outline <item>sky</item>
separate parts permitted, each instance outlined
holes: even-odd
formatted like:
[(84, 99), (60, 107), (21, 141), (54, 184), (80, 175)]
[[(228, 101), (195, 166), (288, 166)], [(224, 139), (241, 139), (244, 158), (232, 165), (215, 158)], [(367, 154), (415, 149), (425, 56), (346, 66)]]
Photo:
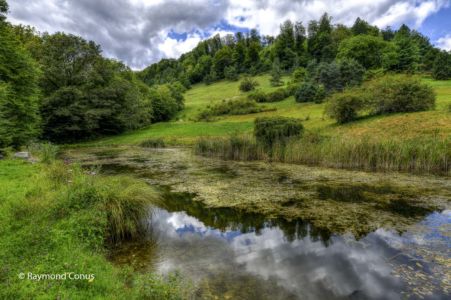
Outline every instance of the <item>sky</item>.
[(8, 0), (10, 8), (8, 19), (14, 24), (22, 24), (34, 26), (38, 31), (52, 33), (60, 31), (75, 34), (94, 41), (102, 46), (103, 52), (106, 56), (121, 60), (134, 69), (141, 69), (163, 58), (176, 58), (195, 47), (199, 42), (218, 33), (222, 35), (255, 28), (263, 35), (277, 35), (280, 25), (284, 20), (302, 21), (306, 26), (311, 19), (318, 19), (325, 11), (333, 17), (333, 22), (351, 25), (358, 16), (382, 28), (389, 26), (395, 28), (404, 23), (428, 36), (433, 44), (443, 49), (451, 50), (451, 0), (270, 0), (107, 0)]

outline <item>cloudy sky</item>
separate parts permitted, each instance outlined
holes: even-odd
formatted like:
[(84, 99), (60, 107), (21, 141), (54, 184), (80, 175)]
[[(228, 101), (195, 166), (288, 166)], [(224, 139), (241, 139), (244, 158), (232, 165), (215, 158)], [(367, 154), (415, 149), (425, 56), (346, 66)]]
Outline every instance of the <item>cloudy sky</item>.
[(175, 58), (191, 49), (200, 41), (217, 33), (223, 34), (257, 28), (261, 34), (276, 35), (280, 23), (287, 19), (300, 20), (307, 24), (309, 20), (319, 18), (325, 11), (333, 16), (334, 22), (349, 25), (359, 16), (380, 27), (390, 26), (395, 27), (405, 23), (428, 36), (435, 45), (451, 51), (451, 0), (270, 0), (108, 0), (8, 0), (10, 7), (9, 20), (15, 24), (20, 23), (35, 26), (39, 32), (51, 32), (62, 31), (79, 35), (87, 39), (94, 40), (102, 46), (105, 55), (120, 59), (136, 70), (165, 57)]

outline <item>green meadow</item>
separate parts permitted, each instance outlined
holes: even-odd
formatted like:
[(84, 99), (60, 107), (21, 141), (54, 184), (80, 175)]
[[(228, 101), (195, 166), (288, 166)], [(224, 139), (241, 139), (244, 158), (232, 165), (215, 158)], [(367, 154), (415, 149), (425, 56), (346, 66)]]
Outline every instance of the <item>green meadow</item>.
[[(325, 104), (303, 103), (296, 103), (293, 96), (279, 102), (259, 104), (277, 110), (245, 115), (225, 116), (211, 122), (198, 122), (194, 121), (197, 114), (208, 106), (238, 96), (245, 96), (247, 94), (239, 91), (239, 81), (221, 81), (210, 85), (200, 84), (195, 85), (185, 93), (185, 107), (171, 122), (153, 124), (147, 128), (115, 136), (78, 144), (75, 146), (134, 145), (150, 138), (163, 138), (167, 143), (177, 145), (192, 145), (199, 137), (222, 137), (234, 134), (252, 133), (253, 127), (253, 122), (257, 117), (268, 116), (282, 116), (300, 118), (307, 131), (313, 131), (324, 135), (333, 136), (358, 137), (367, 135), (373, 138), (388, 139), (386, 138), (403, 139), (421, 137), (433, 135), (447, 136), (451, 135), (451, 116), (449, 108), (451, 104), (451, 81), (439, 81), (424, 77), (423, 81), (431, 85), (436, 93), (436, 110), (413, 113), (400, 113), (396, 114), (370, 117), (343, 125), (338, 125), (324, 114)], [(268, 92), (278, 89), (271, 86), (269, 80), (269, 74), (255, 77), (259, 84), (258, 89)], [(284, 77), (285, 84), (289, 81), (289, 77)]]

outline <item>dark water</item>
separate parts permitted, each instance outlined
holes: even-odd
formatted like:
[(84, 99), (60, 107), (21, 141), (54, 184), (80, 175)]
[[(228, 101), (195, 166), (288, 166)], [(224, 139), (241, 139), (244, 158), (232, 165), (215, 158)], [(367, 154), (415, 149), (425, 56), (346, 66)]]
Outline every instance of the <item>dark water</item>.
[[(269, 220), (259, 214), (247, 214), (228, 208), (218, 209), (206, 208), (199, 202), (191, 200), (189, 194), (177, 193), (167, 198), (163, 206), (155, 210), (150, 222), (152, 246), (148, 246), (149, 253), (140, 248), (122, 253), (139, 261), (141, 265), (163, 274), (178, 271), (194, 280), (196, 284), (195, 298), (220, 299), (449, 299), (449, 267), (451, 238), (446, 230), (451, 222), (451, 211), (431, 213), (413, 230), (400, 234), (380, 229), (357, 241), (351, 236), (339, 235), (319, 230), (302, 221)], [(442, 260), (449, 260), (444, 265)]]

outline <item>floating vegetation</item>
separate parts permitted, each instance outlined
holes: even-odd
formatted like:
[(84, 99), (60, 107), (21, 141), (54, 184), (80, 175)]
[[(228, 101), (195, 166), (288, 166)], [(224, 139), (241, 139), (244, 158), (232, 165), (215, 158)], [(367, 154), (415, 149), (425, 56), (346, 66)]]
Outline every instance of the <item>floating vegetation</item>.
[(303, 219), (310, 222), (317, 228), (336, 233), (348, 232), (358, 237), (382, 227), (403, 231), (406, 227), (417, 222), (424, 216), (430, 212), (447, 208), (451, 197), (451, 186), (446, 179), (391, 173), (380, 174), (309, 167), (277, 163), (224, 161), (192, 155), (188, 149), (160, 149), (152, 150), (132, 147), (124, 150), (119, 157), (112, 159), (100, 159), (86, 148), (81, 152), (69, 152), (74, 158), (81, 159), (87, 164), (98, 164), (106, 166), (108, 171), (114, 170), (118, 173), (126, 172), (142, 178), (153, 184), (169, 186), (172, 191), (193, 195), (193, 199), (213, 208), (228, 207), (241, 210), (245, 213), (258, 213), (270, 218), (283, 218), (287, 220)]

